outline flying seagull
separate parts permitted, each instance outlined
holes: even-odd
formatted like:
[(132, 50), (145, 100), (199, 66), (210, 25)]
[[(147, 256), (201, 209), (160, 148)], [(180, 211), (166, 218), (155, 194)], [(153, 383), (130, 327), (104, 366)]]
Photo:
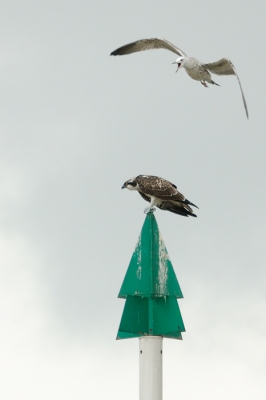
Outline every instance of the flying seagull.
[(197, 217), (190, 206), (198, 207), (186, 199), (184, 195), (180, 193), (175, 185), (164, 179), (156, 176), (146, 175), (140, 175), (131, 179), (130, 179), (123, 184), (122, 189), (126, 188), (130, 190), (137, 190), (144, 200), (150, 202), (150, 206), (145, 209), (144, 212), (147, 213), (155, 210), (155, 206), (163, 210), (165, 210), (184, 216), (190, 216)]
[(166, 49), (175, 53), (179, 56), (173, 64), (177, 64), (177, 68), (176, 73), (180, 68), (184, 67), (188, 75), (193, 79), (201, 82), (202, 86), (208, 87), (207, 82), (215, 85), (220, 86), (212, 80), (210, 72), (219, 75), (234, 75), (237, 77), (239, 84), (246, 113), (248, 119), (249, 116), (246, 102), (239, 77), (233, 64), (228, 58), (223, 58), (218, 61), (211, 63), (203, 63), (192, 57), (188, 57), (183, 51), (165, 39), (152, 38), (150, 39), (143, 39), (125, 45), (113, 51), (110, 55), (124, 55), (146, 50), (157, 49)]

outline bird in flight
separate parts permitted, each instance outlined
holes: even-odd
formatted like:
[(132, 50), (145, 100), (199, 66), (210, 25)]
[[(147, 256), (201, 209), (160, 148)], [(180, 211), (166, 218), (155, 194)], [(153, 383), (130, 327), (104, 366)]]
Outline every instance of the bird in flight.
[(224, 58), (212, 63), (203, 63), (193, 57), (189, 57), (180, 49), (165, 39), (152, 38), (150, 39), (143, 39), (125, 45), (113, 51), (110, 55), (124, 55), (146, 50), (157, 49), (165, 49), (171, 51), (179, 56), (173, 64), (177, 64), (177, 68), (176, 73), (180, 68), (184, 67), (188, 75), (193, 79), (201, 82), (202, 86), (208, 87), (207, 84), (208, 83), (220, 86), (212, 80), (210, 72), (219, 75), (234, 75), (237, 77), (239, 84), (246, 113), (247, 118), (249, 118), (247, 105), (239, 77), (233, 64), (228, 58)]
[(150, 202), (150, 206), (145, 209), (144, 212), (147, 213), (155, 211), (155, 207), (175, 213), (184, 216), (191, 216), (196, 217), (191, 206), (198, 208), (197, 206), (186, 199), (184, 195), (180, 193), (175, 185), (164, 179), (156, 176), (146, 175), (140, 175), (131, 179), (130, 179), (123, 184), (122, 189), (126, 188), (130, 190), (138, 191), (142, 198), (147, 201)]

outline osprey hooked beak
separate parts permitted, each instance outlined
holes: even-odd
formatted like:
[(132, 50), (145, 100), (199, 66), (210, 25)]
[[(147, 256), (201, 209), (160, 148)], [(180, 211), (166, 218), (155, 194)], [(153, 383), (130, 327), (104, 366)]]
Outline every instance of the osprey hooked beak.
[(121, 188), (122, 189), (123, 189), (127, 187), (125, 182)]
[(171, 64), (177, 64), (177, 68), (175, 72), (179, 72), (177, 71), (179, 70), (181, 66), (181, 62), (178, 62), (176, 61)]

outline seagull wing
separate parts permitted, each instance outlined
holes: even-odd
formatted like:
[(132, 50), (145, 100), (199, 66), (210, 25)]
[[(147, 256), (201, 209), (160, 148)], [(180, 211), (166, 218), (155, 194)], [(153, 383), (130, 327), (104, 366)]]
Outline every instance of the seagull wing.
[(240, 80), (235, 68), (232, 62), (227, 58), (222, 58), (222, 59), (216, 62), (212, 63), (204, 64), (204, 67), (211, 72), (218, 75), (234, 75), (237, 77), (239, 84), (245, 109), (247, 117), (248, 119), (249, 117), (248, 110), (246, 101), (244, 95)]
[(166, 49), (170, 51), (175, 53), (180, 56), (186, 56), (186, 54), (180, 49), (166, 40), (164, 39), (152, 38), (150, 39), (144, 39), (133, 42), (125, 45), (113, 51), (110, 55), (123, 55), (130, 54), (136, 52), (155, 49)]

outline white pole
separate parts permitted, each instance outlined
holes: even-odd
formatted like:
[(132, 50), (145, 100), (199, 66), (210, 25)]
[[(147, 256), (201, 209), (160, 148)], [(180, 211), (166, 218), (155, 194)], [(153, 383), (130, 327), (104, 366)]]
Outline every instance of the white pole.
[(139, 400), (162, 400), (162, 337), (158, 336), (144, 336), (139, 338)]

